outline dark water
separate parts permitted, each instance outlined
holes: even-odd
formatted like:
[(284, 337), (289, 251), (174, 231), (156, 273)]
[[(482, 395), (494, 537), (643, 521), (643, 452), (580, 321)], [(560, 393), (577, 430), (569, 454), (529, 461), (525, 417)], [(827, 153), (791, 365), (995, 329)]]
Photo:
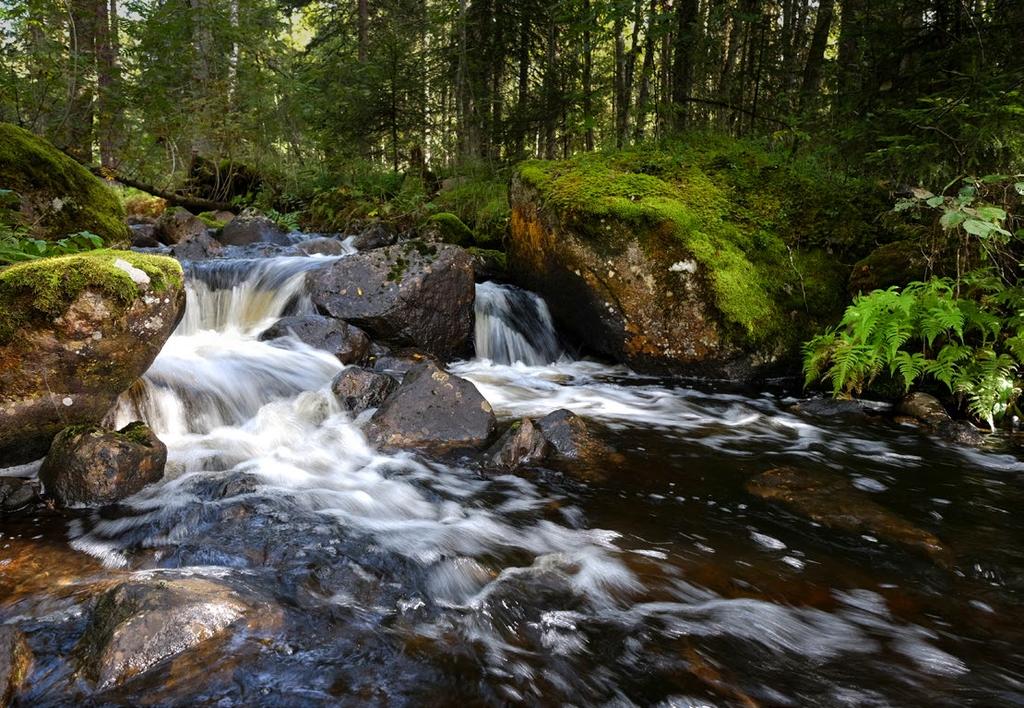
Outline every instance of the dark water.
[[(473, 459), (442, 463), (373, 451), (324, 389), (340, 365), (298, 342), (258, 343), (256, 334), (285, 309), (302, 311), (301, 268), (270, 278), (260, 265), (264, 286), (245, 268), (205, 275), (190, 295), (191, 313), (147, 376), (147, 388), (122, 404), (118, 418), (146, 417), (171, 448), (168, 479), (118, 507), (95, 512), (44, 512), (4, 522), (0, 548), (0, 620), (26, 631), (36, 659), (20, 705), (105, 704), (232, 705), (850, 705), (1024, 705), (1024, 467), (1005, 438), (983, 452), (953, 447), (879, 417), (802, 415), (782, 393), (687, 388), (644, 379), (598, 364), (564, 361), (540, 367), (465, 361), (453, 370), (474, 380), (503, 420), (567, 407), (601, 424), (602, 435), (620, 452), (599, 478), (583, 484), (556, 470), (533, 469), (522, 476), (485, 476)], [(102, 692), (76, 673), (75, 649), (98, 593), (116, 581), (140, 577), (211, 577), (271, 609), (232, 630), (228, 641), (208, 643), (121, 686)], [(894, 518), (935, 535), (949, 550), (945, 564), (874, 534), (834, 530), (747, 492), (749, 479), (783, 465), (847, 482), (850, 499), (874, 502)]]

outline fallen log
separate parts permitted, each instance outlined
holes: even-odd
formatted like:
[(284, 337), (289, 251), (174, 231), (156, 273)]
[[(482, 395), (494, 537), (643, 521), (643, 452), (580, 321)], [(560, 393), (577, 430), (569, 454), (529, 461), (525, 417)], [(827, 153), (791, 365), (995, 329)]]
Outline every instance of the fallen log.
[(105, 180), (112, 180), (159, 197), (176, 206), (180, 206), (195, 212), (208, 211), (229, 211), (237, 214), (240, 210), (239, 205), (163, 190), (129, 177), (109, 168), (86, 165), (92, 173)]

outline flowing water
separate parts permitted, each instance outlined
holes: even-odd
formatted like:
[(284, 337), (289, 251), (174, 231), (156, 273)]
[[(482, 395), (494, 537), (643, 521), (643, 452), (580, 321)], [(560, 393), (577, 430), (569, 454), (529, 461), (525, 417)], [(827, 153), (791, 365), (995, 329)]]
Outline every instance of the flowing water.
[[(953, 447), (887, 422), (798, 414), (784, 392), (674, 384), (567, 357), (540, 298), (507, 286), (486, 283), (478, 287), (476, 339), (479, 357), (450, 367), (475, 383), (503, 421), (567, 408), (601, 424), (602, 435), (621, 452), (601, 479), (582, 484), (554, 472), (488, 476), (470, 459), (442, 464), (409, 453), (386, 455), (374, 450), (332, 398), (327, 384), (342, 367), (334, 358), (292, 339), (260, 342), (257, 335), (283, 314), (310, 311), (303, 275), (326, 262), (321, 257), (208, 261), (189, 267), (187, 315), (139, 386), (123, 398), (114, 416), (118, 424), (145, 418), (170, 448), (166, 478), (115, 508), (61, 517), (49, 512), (4, 528), (0, 552), (0, 621), (17, 623), (28, 635), (36, 656), (24, 704), (61, 704), (90, 694), (70, 659), (98, 586), (136, 574), (186, 573), (217, 578), (274, 608), (276, 620), (235, 635), (230, 643), (91, 699), (97, 704), (286, 705), (612, 704), (617, 705), (1024, 705), (1024, 468), (1006, 441), (986, 452)], [(945, 567), (871, 535), (841, 534), (745, 493), (748, 478), (782, 464), (843, 476), (858, 493), (943, 539), (954, 560)]]

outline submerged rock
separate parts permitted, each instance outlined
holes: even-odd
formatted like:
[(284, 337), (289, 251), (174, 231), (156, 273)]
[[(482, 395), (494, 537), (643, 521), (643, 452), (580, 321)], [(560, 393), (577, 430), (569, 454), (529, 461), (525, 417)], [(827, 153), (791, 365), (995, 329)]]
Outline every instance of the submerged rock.
[(57, 432), (71, 425), (99, 423), (121, 393), (148, 369), (184, 312), (185, 299), (181, 266), (173, 259), (127, 252), (97, 251), (18, 264), (0, 270), (0, 460), (14, 465), (43, 457)]
[(496, 421), (492, 408), (471, 382), (446, 372), (429, 360), (410, 369), (397, 389), (381, 405), (371, 419), (367, 428), (367, 435), (371, 442), (386, 448), (419, 448), (436, 453), (443, 453), (451, 450), (483, 447), (495, 431)]
[(419, 242), (408, 242), (401, 245), (357, 253), (308, 274), (308, 287), (314, 303), (323, 314), (352, 323), (365, 330), (375, 339), (391, 345), (414, 347), (445, 360), (469, 352), (473, 324), (474, 280), (471, 260), (463, 249), (451, 246), (437, 247)]
[(767, 501), (782, 504), (798, 514), (828, 528), (853, 534), (869, 534), (877, 538), (925, 555), (943, 567), (950, 567), (952, 563), (951, 553), (938, 538), (878, 504), (859, 491), (844, 477), (837, 474), (785, 467), (770, 470), (749, 480), (745, 486), (748, 492)]
[(102, 690), (117, 685), (205, 642), (226, 639), (233, 624), (266, 609), (245, 599), (229, 586), (201, 578), (179, 578), (164, 580), (154, 578), (121, 583), (100, 597), (93, 612), (91, 621), (76, 650), (83, 673)]
[(292, 335), (313, 347), (331, 352), (344, 364), (356, 364), (364, 362), (368, 356), (371, 342), (367, 334), (358, 328), (341, 321), (319, 315), (299, 315), (284, 317), (259, 335), (261, 341), (271, 340)]
[(295, 245), (296, 249), (308, 255), (321, 255), (330, 256), (341, 255), (346, 251), (342, 242), (335, 238), (327, 237), (318, 237), (302, 241)]
[(80, 231), (89, 231), (101, 237), (106, 245), (113, 247), (128, 246), (130, 235), (121, 201), (113, 191), (84, 167), (45, 140), (9, 123), (0, 123), (0, 185), (17, 193), (24, 222), (36, 238), (55, 240)]
[(32, 660), (32, 654), (21, 631), (9, 625), (0, 625), (0, 706), (7, 707), (21, 688), (28, 675)]
[(331, 384), (331, 389), (344, 409), (353, 415), (357, 415), (365, 410), (378, 407), (398, 386), (398, 381), (391, 376), (366, 369), (357, 367), (347, 367), (334, 378)]
[(9, 512), (23, 508), (36, 501), (38, 496), (38, 490), (31, 480), (23, 478), (2, 476), (0, 480), (0, 511)]
[(182, 207), (174, 207), (166, 210), (159, 216), (154, 226), (153, 236), (161, 243), (172, 246), (207, 234), (207, 225), (200, 219)]
[(147, 485), (162, 479), (167, 456), (167, 448), (144, 423), (134, 422), (115, 432), (92, 426), (80, 426), (67, 428), (56, 437), (39, 471), (39, 478), (48, 494), (64, 507), (112, 503), (138, 492)]
[(266, 217), (248, 210), (233, 218), (224, 227), (218, 239), (225, 245), (242, 246), (257, 243), (270, 243), (282, 246), (288, 246), (291, 242), (286, 233), (272, 221)]

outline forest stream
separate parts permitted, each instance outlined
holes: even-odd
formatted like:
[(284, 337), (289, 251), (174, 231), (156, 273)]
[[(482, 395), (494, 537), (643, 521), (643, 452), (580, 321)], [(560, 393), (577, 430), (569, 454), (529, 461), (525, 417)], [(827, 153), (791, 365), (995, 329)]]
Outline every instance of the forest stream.
[[(121, 503), (98, 510), (44, 511), (6, 522), (0, 535), (0, 623), (18, 622), (36, 656), (17, 705), (52, 705), (74, 696), (93, 705), (124, 704), (321, 706), (342, 702), (371, 705), (527, 704), (690, 705), (1024, 705), (1024, 544), (1024, 468), (1003, 436), (979, 449), (956, 446), (871, 415), (823, 415), (784, 388), (756, 390), (707, 382), (684, 384), (574, 357), (557, 332), (543, 300), (524, 290), (488, 282), (476, 286), (476, 356), (448, 368), (475, 384), (503, 423), (566, 408), (600, 424), (601, 438), (619, 453), (585, 482), (542, 468), (521, 475), (484, 473), (471, 457), (436, 461), (408, 452), (385, 454), (370, 446), (360, 429), (368, 414), (353, 419), (339, 408), (329, 384), (342, 367), (335, 357), (292, 338), (260, 342), (257, 335), (283, 315), (312, 312), (305, 273), (344, 256), (213, 259), (186, 265), (187, 313), (142, 381), (122, 397), (113, 415), (117, 425), (144, 419), (169, 449), (165, 478)], [(97, 592), (130, 578), (213, 579), (256, 610), (226, 643), (206, 643), (131, 680), (96, 691), (77, 673), (74, 657)], [(811, 503), (778, 505), (757, 491), (757, 477), (775, 468), (808, 480), (819, 492)], [(864, 527), (830, 528), (815, 520), (814, 505), (872, 517)]]

